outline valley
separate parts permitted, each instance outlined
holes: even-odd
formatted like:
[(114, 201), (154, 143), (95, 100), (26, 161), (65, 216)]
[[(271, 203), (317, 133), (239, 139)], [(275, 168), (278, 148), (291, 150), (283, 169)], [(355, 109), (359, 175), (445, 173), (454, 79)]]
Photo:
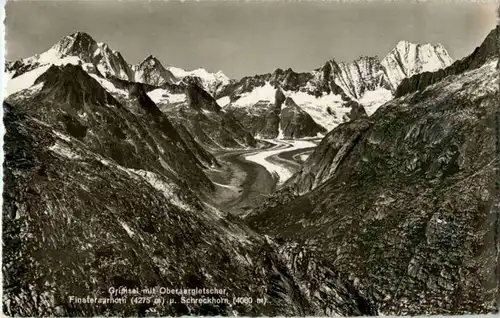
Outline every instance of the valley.
[(213, 154), (222, 166), (206, 170), (207, 175), (216, 187), (215, 191), (207, 199), (219, 209), (239, 216), (243, 216), (258, 205), (266, 198), (275, 191), (277, 187), (294, 174), (300, 165), (300, 155), (310, 153), (319, 141), (319, 139), (299, 140), (279, 140), (259, 140), (261, 148), (257, 149), (239, 150), (227, 150), (219, 151)]

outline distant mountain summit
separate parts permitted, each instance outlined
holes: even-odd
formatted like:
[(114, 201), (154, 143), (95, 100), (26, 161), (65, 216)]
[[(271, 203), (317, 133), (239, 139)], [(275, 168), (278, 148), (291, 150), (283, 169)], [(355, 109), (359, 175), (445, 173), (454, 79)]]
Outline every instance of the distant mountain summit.
[(230, 83), (230, 79), (220, 70), (215, 73), (211, 73), (203, 68), (199, 68), (191, 71), (187, 71), (183, 69), (176, 67), (169, 67), (168, 70), (177, 78), (181, 80), (190, 81), (194, 81), (205, 90), (215, 97), (224, 87)]
[(131, 67), (134, 74), (134, 81), (139, 82), (146, 83), (155, 86), (161, 86), (167, 83), (170, 84), (176, 83), (178, 80), (169, 70), (165, 69), (161, 63), (157, 58), (152, 55), (150, 55), (138, 64)]
[(407, 78), (419, 73), (426, 72), (432, 72), (446, 67), (452, 64), (453, 60), (448, 53), (442, 44), (433, 45), (429, 44), (419, 45), (421, 44), (415, 44), (405, 41), (400, 41), (394, 49), (390, 51), (388, 55), (381, 61), (381, 63), (385, 70), (388, 80), (390, 81), (392, 90), (394, 91), (404, 78)]
[[(143, 98), (149, 99), (148, 103), (157, 104), (161, 111), (169, 117), (187, 144), (200, 160), (209, 165), (214, 162), (213, 158), (200, 147), (199, 143), (208, 148), (255, 146), (255, 140), (233, 116), (222, 111), (213, 96), (218, 89), (228, 83), (230, 79), (221, 72), (213, 74), (203, 69), (188, 71), (177, 68), (165, 68), (155, 56), (149, 55), (137, 65), (129, 65), (118, 51), (110, 49), (106, 43), (98, 43), (89, 34), (82, 32), (76, 32), (63, 38), (44, 53), (14, 62), (6, 63), (7, 96), (14, 94), (34, 86), (39, 78), (53, 66), (78, 65), (104, 88), (110, 94), (137, 114), (141, 114), (144, 110), (137, 103), (130, 90), (144, 90)], [(65, 89), (57, 94), (62, 95), (68, 93)]]

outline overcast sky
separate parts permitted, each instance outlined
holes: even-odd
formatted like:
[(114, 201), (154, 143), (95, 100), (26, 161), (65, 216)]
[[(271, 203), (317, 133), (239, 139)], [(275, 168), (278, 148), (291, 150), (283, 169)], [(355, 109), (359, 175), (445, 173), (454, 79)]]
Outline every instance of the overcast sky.
[(458, 59), (472, 52), (496, 24), (496, 5), (494, 1), (483, 1), (479, 3), (473, 1), (421, 3), (410, 1), (402, 3), (352, 1), (347, 3), (331, 2), (188, 2), (64, 1), (10, 2), (6, 6), (6, 33), (7, 59), (12, 60), (43, 52), (64, 36), (79, 30), (89, 33), (96, 41), (108, 43), (112, 49), (119, 50), (130, 64), (136, 63), (152, 53), (166, 66), (172, 65), (188, 69), (203, 67), (214, 72), (220, 69), (230, 77), (237, 78), (247, 75), (271, 72), (276, 68), (292, 68), (297, 71), (306, 71), (320, 66), (332, 57), (338, 61), (351, 61), (362, 55), (377, 55), (383, 58), (401, 39), (419, 43), (442, 43), (453, 58)]

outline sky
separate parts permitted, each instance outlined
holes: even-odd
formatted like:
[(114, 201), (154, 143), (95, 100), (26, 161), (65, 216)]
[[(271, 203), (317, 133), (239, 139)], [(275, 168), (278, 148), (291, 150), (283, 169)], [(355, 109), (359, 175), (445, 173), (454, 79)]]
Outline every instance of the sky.
[(416, 43), (442, 43), (454, 59), (459, 59), (471, 53), (482, 41), (497, 22), (495, 1), (429, 1), (425, 2), (405, 1), (392, 2), (384, 1), (350, 1), (344, 2), (326, 1), (302, 1), (298, 2), (272, 1), (225, 1), (175, 2), (141, 1), (8, 1), (6, 5), (6, 58), (11, 61), (45, 51), (63, 37), (77, 31), (88, 32), (96, 41), (107, 43), (111, 48), (119, 51), (130, 64), (138, 63), (148, 55), (153, 54), (166, 66), (175, 66), (187, 69), (203, 67), (212, 72), (220, 70), (232, 78), (272, 72), (276, 68), (291, 68), (297, 71), (308, 71), (319, 67), (330, 59), (349, 62), (363, 55), (384, 57), (401, 39)]

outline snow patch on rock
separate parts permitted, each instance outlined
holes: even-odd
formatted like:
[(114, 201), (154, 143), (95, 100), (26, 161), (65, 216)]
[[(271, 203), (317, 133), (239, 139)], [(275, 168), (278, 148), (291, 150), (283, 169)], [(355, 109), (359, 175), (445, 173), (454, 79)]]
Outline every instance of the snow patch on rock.
[(223, 97), (217, 100), (217, 104), (222, 107), (223, 107), (227, 106), (230, 102), (230, 97), (228, 96), (224, 96), (226, 97)]
[(251, 106), (261, 101), (274, 102), (275, 100), (276, 89), (267, 81), (264, 86), (256, 87), (250, 92), (242, 94), (240, 98), (233, 103), (231, 103), (231, 106), (243, 107), (247, 106)]
[(50, 65), (39, 67), (14, 78), (7, 80), (5, 92), (5, 97), (20, 91), (28, 88), (32, 86), (38, 77), (42, 75), (46, 71), (47, 71)]
[(67, 158), (72, 160), (81, 159), (81, 156), (80, 156), (74, 152), (65, 144), (60, 142), (61, 141), (55, 141), (57, 142), (53, 145), (49, 147), (49, 150), (59, 155)]
[(187, 98), (185, 94), (172, 94), (165, 90), (160, 88), (149, 92), (146, 94), (157, 104), (163, 104), (182, 103), (187, 101)]
[(379, 88), (373, 91), (368, 91), (357, 101), (364, 107), (366, 112), (368, 116), (371, 116), (379, 107), (393, 98), (392, 92), (384, 88)]

